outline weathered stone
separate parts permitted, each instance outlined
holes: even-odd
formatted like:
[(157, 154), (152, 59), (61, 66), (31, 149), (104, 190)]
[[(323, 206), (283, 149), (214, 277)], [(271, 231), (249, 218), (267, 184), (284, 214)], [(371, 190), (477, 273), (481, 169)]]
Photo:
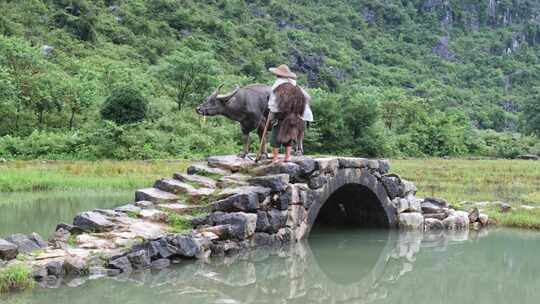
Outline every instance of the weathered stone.
[(443, 220), (448, 216), (450, 216), (445, 212), (441, 212), (443, 213), (438, 213), (424, 214), (425, 219), (429, 219), (428, 218), (432, 219)]
[(65, 275), (64, 262), (63, 260), (55, 260), (48, 262), (45, 266), (45, 267), (49, 276), (54, 276), (58, 278), (62, 277)]
[(138, 270), (142, 269), (146, 269), (150, 267), (151, 266), (151, 262), (150, 258), (145, 250), (138, 250), (140, 251), (133, 252), (127, 255), (128, 260), (130, 261), (133, 268)]
[(178, 194), (188, 194), (188, 200), (192, 202), (197, 202), (210, 196), (215, 192), (215, 189), (209, 188), (196, 188), (189, 184), (180, 181), (175, 179), (162, 179), (155, 182), (154, 187), (163, 191)]
[(234, 195), (230, 196), (222, 200), (213, 203), (212, 208), (213, 211), (236, 212), (236, 211), (249, 212), (256, 212), (259, 207), (259, 195), (254, 192), (244, 192)]
[(170, 260), (166, 259), (160, 259), (153, 261), (151, 264), (151, 268), (157, 270), (164, 269), (170, 266)]
[(273, 203), (274, 207), (280, 210), (287, 210), (289, 205), (291, 204), (291, 200), (292, 198), (289, 193), (285, 192), (282, 192), (281, 194), (275, 197), (274, 198), (275, 201)]
[(84, 274), (88, 267), (86, 261), (82, 258), (74, 256), (73, 257), (69, 257), (64, 260), (63, 266), (64, 270), (67, 275), (78, 276)]
[(49, 245), (36, 233), (26, 235), (22, 234), (15, 234), (8, 236), (5, 240), (17, 246), (18, 248), (18, 252), (23, 253), (29, 253), (35, 250), (46, 248)]
[(286, 226), (294, 229), (295, 228), (300, 225), (300, 223), (304, 221), (307, 215), (306, 216), (306, 211), (302, 205), (291, 205), (288, 210), (287, 215), (287, 217)]
[(270, 230), (271, 229), (270, 222), (269, 220), (267, 211), (258, 211), (257, 213), (256, 232), (266, 232)]
[(141, 208), (132, 204), (128, 204), (123, 206), (115, 208), (114, 210), (119, 212), (128, 213), (134, 213), (136, 214), (140, 212), (141, 210)]
[(191, 221), (192, 226), (196, 227), (204, 225), (207, 225), (209, 221), (209, 217), (205, 215), (203, 216), (197, 216), (192, 218)]
[(308, 184), (309, 188), (313, 189), (317, 189), (321, 188), (326, 184), (328, 179), (327, 178), (326, 176), (317, 176), (309, 179)]
[(136, 192), (135, 197), (135, 201), (150, 201), (154, 203), (173, 203), (178, 201), (180, 199), (174, 194), (170, 193), (154, 188), (147, 188), (145, 189), (141, 189)]
[(424, 228), (424, 218), (421, 213), (414, 212), (410, 212), (412, 213), (403, 213), (399, 214), (399, 225), (400, 229), (405, 230), (418, 230), (422, 231)]
[(149, 209), (154, 208), (154, 203), (150, 201), (137, 201), (139, 202), (135, 202), (134, 205), (142, 209)]
[(200, 211), (204, 210), (204, 207), (200, 206), (191, 205), (187, 205), (178, 203), (174, 204), (160, 204), (156, 206), (157, 209), (163, 211), (168, 212), (172, 212), (181, 215), (191, 214)]
[(433, 198), (425, 198), (421, 205), (423, 213), (440, 213), (445, 211), (445, 209), (450, 208), (448, 204), (445, 200), (441, 199)]
[(214, 225), (231, 225), (231, 237), (241, 240), (248, 238), (255, 232), (257, 221), (257, 214), (252, 214), (240, 212), (232, 213), (215, 212), (210, 215), (210, 222)]
[(302, 169), (298, 164), (290, 162), (281, 163), (265, 165), (253, 168), (251, 171), (254, 175), (259, 176), (263, 176), (279, 174), (285, 174), (289, 175), (292, 181), (293, 181), (301, 175), (302, 175)]
[(267, 196), (272, 192), (270, 188), (263, 187), (259, 186), (239, 186), (241, 187), (223, 189), (216, 195), (217, 199), (224, 199), (228, 197), (233, 195), (244, 194), (250, 194), (254, 193), (258, 195), (259, 199), (263, 198)]
[(386, 190), (388, 195), (391, 200), (399, 196), (400, 191), (401, 181), (398, 177), (392, 176), (383, 176), (382, 178), (382, 182)]
[(400, 187), (398, 196), (403, 197), (412, 196), (416, 195), (417, 191), (417, 187), (412, 182), (402, 179), (401, 180)]
[(66, 230), (72, 234), (79, 234), (84, 232), (84, 230), (80, 227), (64, 223), (61, 223), (57, 225), (55, 230), (63, 229)]
[(38, 282), (43, 280), (48, 276), (48, 272), (46, 267), (43, 265), (34, 265), (32, 269), (32, 271), (31, 275), (34, 280), (38, 281)]
[(276, 236), (277, 240), (284, 244), (288, 243), (295, 239), (294, 232), (292, 229), (288, 228), (282, 228), (277, 232)]
[(192, 237), (186, 236), (176, 236), (168, 238), (168, 243), (172, 245), (176, 249), (174, 254), (186, 258), (194, 258), (200, 253), (201, 249), (196, 241)]
[(210, 168), (206, 166), (198, 164), (194, 165), (191, 165), (187, 170), (187, 174), (190, 175), (196, 175), (194, 174), (205, 176), (222, 176), (231, 174), (230, 170), (226, 170), (218, 168)]
[[(155, 209), (144, 209), (139, 212), (138, 216), (143, 219), (146, 220), (157, 222), (166, 222), (168, 219), (168, 214), (162, 211)], [(170, 210), (170, 207), (169, 209), (165, 208), (166, 210)], [(170, 205), (174, 205), (176, 204), (172, 204)]]
[(217, 182), (211, 178), (203, 176), (197, 175), (192, 175), (180, 173), (174, 173), (173, 178), (182, 182), (187, 183), (197, 184), (203, 187), (208, 188), (216, 188), (217, 184)]
[(499, 205), (499, 208), (502, 213), (506, 213), (511, 211), (512, 209), (511, 205), (510, 205), (506, 203), (502, 203), (502, 201)]
[(317, 164), (318, 169), (321, 174), (325, 174), (333, 176), (335, 175), (339, 167), (339, 162), (337, 158), (317, 158), (315, 160)]
[(3, 239), (0, 239), (0, 259), (7, 260), (11, 260), (15, 258), (18, 254), (18, 246), (14, 244)]
[(111, 268), (118, 269), (123, 273), (128, 273), (132, 272), (133, 269), (131, 263), (127, 257), (123, 256), (118, 258), (114, 259), (109, 262), (109, 267)]
[(379, 173), (383, 174), (387, 174), (390, 170), (390, 164), (388, 160), (379, 160)]
[(248, 180), (249, 183), (255, 185), (271, 189), (274, 192), (284, 191), (287, 187), (290, 181), (289, 175), (285, 174), (275, 174), (277, 175), (272, 175), (257, 177), (252, 178)]
[(481, 213), (480, 213), (478, 217), (478, 221), (480, 222), (482, 226), (487, 226), (489, 223), (489, 219), (488, 215)]
[(480, 213), (478, 208), (471, 208), (468, 213), (469, 221), (470, 223), (474, 223), (478, 221)]
[(207, 161), (209, 166), (213, 168), (220, 168), (228, 170), (232, 172), (237, 172), (242, 170), (246, 170), (256, 165), (256, 163), (250, 159), (245, 158), (241, 158), (237, 156), (227, 155), (229, 156), (219, 156), (209, 157)]
[(303, 157), (295, 157), (293, 158), (293, 162), (300, 166), (300, 169), (301, 175), (305, 177), (309, 177), (317, 168), (317, 162), (311, 157), (305, 156), (301, 156)]
[(437, 219), (431, 218), (426, 218), (424, 219), (425, 231), (435, 231), (444, 230), (445, 227), (442, 221)]
[(268, 213), (268, 218), (270, 225), (271, 228), (270, 232), (274, 233), (278, 231), (280, 229), (286, 227), (287, 217), (287, 213), (286, 211), (282, 211), (275, 209), (271, 209)]
[(111, 230), (114, 226), (114, 224), (104, 216), (98, 212), (92, 211), (84, 212), (77, 215), (74, 219), (73, 224), (79, 227), (85, 231), (91, 231), (100, 232), (107, 231)]
[(370, 170), (379, 171), (379, 166), (380, 164), (378, 160), (368, 160), (368, 162), (367, 166)]
[[(339, 157), (338, 160), (340, 169), (341, 168), (364, 168), (368, 166), (369, 160), (362, 158), (343, 157)], [(377, 166), (378, 168), (378, 163)]]
[(395, 198), (394, 200), (397, 204), (397, 209), (398, 213), (409, 212), (422, 212), (422, 210), (421, 206), (422, 200), (419, 199), (413, 196), (409, 196), (405, 198)]
[(201, 229), (200, 230), (201, 233), (211, 233), (215, 235), (219, 240), (226, 240), (230, 238), (231, 236), (231, 229), (232, 229), (231, 225), (227, 224), (228, 225), (220, 225), (208, 227), (205, 227)]
[(464, 230), (468, 229), (469, 225), (469, 221), (468, 212), (457, 211), (452, 215), (443, 220), (444, 227), (448, 230)]

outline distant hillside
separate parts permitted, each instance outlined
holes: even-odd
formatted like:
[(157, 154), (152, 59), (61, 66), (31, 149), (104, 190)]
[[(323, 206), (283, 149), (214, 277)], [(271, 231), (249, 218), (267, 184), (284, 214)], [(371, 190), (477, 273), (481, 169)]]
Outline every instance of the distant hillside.
[[(540, 2), (531, 0), (296, 0), (225, 0), (117, 0), (3, 0), (0, 4), (0, 135), (0, 156), (18, 158), (159, 158), (200, 156), (216, 153), (232, 153), (239, 150), (239, 130), (224, 119), (201, 120), (192, 110), (223, 81), (230, 90), (235, 84), (272, 83), (266, 68), (285, 63), (301, 75), (299, 82), (310, 88), (317, 121), (308, 132), (307, 152), (389, 156), (407, 156), (486, 155), (510, 157), (523, 153), (540, 153), (540, 145), (534, 134), (540, 134)], [(104, 120), (99, 112), (108, 96), (127, 88), (142, 96), (149, 104), (143, 121), (122, 125)]]

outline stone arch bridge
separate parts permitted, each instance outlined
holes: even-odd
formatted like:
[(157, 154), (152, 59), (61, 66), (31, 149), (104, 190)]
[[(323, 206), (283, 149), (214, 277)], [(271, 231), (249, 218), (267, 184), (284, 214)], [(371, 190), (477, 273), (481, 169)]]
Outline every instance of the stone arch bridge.
[[(350, 226), (376, 228), (399, 228), (407, 230), (422, 230), (467, 229), (469, 222), (466, 212), (455, 214), (444, 200), (431, 199), (423, 200), (415, 196), (417, 190), (414, 184), (388, 172), (390, 167), (388, 160), (373, 160), (361, 158), (337, 157), (298, 157), (287, 163), (272, 164), (268, 162), (257, 164), (251, 160), (233, 156), (208, 157), (207, 162), (191, 166), (186, 174), (178, 173), (171, 179), (158, 180), (153, 187), (139, 190), (136, 195), (136, 201), (150, 201), (179, 213), (192, 213), (194, 208), (209, 211), (209, 215), (192, 218), (196, 236), (213, 238), (211, 254), (219, 254), (245, 247), (256, 247), (301, 240), (307, 238), (314, 227), (327, 225), (334, 226)], [(423, 207), (433, 214), (424, 219)]]

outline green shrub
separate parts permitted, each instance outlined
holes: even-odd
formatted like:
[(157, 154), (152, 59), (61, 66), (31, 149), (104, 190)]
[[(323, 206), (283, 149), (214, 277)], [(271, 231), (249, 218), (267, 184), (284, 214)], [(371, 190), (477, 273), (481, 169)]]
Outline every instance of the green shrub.
[(112, 93), (106, 100), (101, 110), (101, 114), (104, 119), (112, 121), (120, 125), (139, 122), (145, 119), (148, 109), (148, 100), (140, 94), (140, 92), (130, 87), (125, 86), (120, 88), (115, 89)]

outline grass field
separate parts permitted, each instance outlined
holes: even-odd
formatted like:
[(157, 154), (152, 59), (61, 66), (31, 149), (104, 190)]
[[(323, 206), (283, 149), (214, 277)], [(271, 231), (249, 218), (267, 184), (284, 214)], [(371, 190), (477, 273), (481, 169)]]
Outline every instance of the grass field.
[(0, 192), (45, 191), (57, 191), (83, 189), (88, 190), (101, 189), (108, 190), (133, 189), (150, 185), (155, 179), (170, 176), (175, 172), (184, 172), (189, 164), (189, 161), (100, 161), (94, 162), (78, 161), (14, 161), (0, 164)]
[(501, 214), (495, 206), (487, 207), (486, 211), (494, 221), (504, 226), (540, 229), (540, 209), (530, 210), (521, 209), (520, 206), (525, 205), (540, 207), (540, 162), (536, 161), (508, 160), (454, 160), (429, 159), (425, 160), (391, 160), (392, 170), (404, 178), (413, 181), (419, 189), (418, 196), (423, 197), (431, 196), (444, 198), (454, 205), (461, 206), (464, 201), (482, 202), (489, 201), (500, 201), (508, 203), (514, 208), (513, 212)]
[[(454, 160), (432, 159), (391, 160), (392, 171), (413, 182), (417, 185), (420, 197), (432, 196), (444, 198), (458, 207), (463, 201), (501, 201), (509, 203), (514, 207), (514, 211), (508, 214), (499, 214), (495, 208), (488, 208), (489, 215), (502, 225), (532, 228), (540, 228), (540, 210), (530, 210), (518, 209), (520, 205), (540, 206), (540, 162), (515, 160)], [(184, 172), (190, 161), (180, 160), (178, 161), (99, 161), (95, 162), (81, 161), (65, 162), (17, 161), (0, 164), (0, 192), (20, 192), (90, 190), (132, 190), (151, 185), (155, 179), (170, 176), (174, 172)]]

